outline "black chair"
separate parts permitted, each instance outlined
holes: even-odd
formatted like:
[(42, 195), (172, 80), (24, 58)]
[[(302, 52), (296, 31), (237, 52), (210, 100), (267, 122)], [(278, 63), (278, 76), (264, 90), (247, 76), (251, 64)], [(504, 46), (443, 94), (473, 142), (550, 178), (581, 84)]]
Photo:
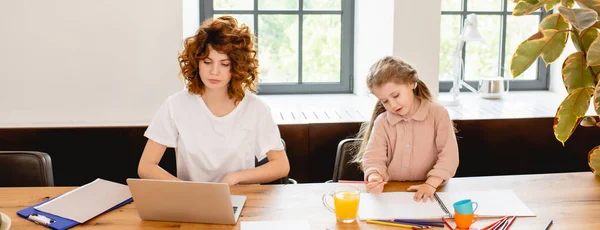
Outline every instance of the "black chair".
[[(276, 180), (265, 184), (297, 184), (297, 181), (287, 176)], [(268, 158), (266, 157), (260, 161), (255, 157), (255, 167), (261, 166), (262, 165), (268, 162)], [(282, 138), (282, 142), (285, 150), (286, 147), (286, 144), (284, 140)]]
[(326, 182), (337, 182), (340, 180), (355, 180), (360, 181), (364, 180), (364, 174), (360, 168), (359, 164), (355, 163), (351, 163), (354, 156), (358, 150), (362, 141), (361, 139), (352, 138), (342, 140), (338, 145), (334, 169), (333, 178)]
[(31, 187), (54, 186), (53, 172), (51, 158), (47, 153), (34, 151), (0, 151), (0, 187)]

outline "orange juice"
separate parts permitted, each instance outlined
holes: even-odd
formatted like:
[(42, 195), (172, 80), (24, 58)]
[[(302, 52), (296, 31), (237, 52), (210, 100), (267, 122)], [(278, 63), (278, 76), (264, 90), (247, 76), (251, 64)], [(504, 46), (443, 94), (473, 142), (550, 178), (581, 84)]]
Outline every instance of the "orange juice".
[(353, 222), (356, 217), (359, 205), (360, 195), (358, 192), (348, 191), (342, 191), (334, 194), (334, 202), (335, 212), (337, 219), (343, 222)]

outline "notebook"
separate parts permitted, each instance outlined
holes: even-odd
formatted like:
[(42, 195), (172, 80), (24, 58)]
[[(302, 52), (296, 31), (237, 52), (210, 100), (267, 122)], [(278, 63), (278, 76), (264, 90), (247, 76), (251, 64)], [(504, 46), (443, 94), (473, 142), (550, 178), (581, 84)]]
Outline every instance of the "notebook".
[(487, 190), (483, 191), (440, 192), (435, 195), (436, 200), (424, 203), (414, 201), (414, 192), (394, 192), (382, 193), (377, 195), (366, 193), (361, 193), (359, 209), (359, 219), (363, 220), (382, 219), (438, 219), (442, 217), (452, 218), (454, 213), (453, 204), (457, 201), (465, 199), (470, 199), (475, 202), (478, 202), (478, 207), (475, 213), (482, 217), (496, 217), (513, 216), (526, 217), (535, 215), (516, 195), (512, 190)]

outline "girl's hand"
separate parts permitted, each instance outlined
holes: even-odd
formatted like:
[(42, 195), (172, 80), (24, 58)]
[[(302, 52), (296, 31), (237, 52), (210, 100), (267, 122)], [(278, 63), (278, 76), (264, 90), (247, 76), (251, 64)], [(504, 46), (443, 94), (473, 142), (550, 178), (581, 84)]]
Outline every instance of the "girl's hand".
[(382, 176), (378, 173), (370, 173), (367, 179), (368, 181), (366, 188), (367, 188), (367, 192), (374, 194), (378, 194), (382, 192), (384, 187), (384, 184), (386, 184), (386, 182), (384, 182)]
[(221, 181), (221, 183), (225, 183), (229, 185), (235, 185), (239, 184), (239, 179), (237, 177), (235, 172), (234, 172), (227, 174)]
[(431, 201), (434, 201), (434, 193), (436, 192), (436, 188), (433, 187), (433, 186), (426, 183), (422, 183), (424, 184), (410, 186), (407, 190), (408, 191), (416, 191), (416, 192), (413, 199), (418, 202), (422, 201), (423, 203), (427, 202), (428, 197)]

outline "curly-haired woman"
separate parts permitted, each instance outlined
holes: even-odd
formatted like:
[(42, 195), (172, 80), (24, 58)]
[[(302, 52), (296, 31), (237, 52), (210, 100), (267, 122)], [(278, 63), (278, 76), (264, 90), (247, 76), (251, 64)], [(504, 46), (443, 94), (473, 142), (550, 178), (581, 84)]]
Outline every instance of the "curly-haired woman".
[[(229, 15), (212, 20), (205, 21), (194, 36), (185, 39), (184, 48), (178, 58), (182, 77), (187, 85), (186, 89), (172, 95), (163, 103), (144, 134), (148, 139), (138, 167), (138, 173), (141, 178), (210, 182), (220, 182), (230, 184), (266, 183), (287, 176), (289, 169), (289, 164), (277, 126), (272, 118), (269, 107), (255, 95), (256, 91), (258, 62), (253, 36), (246, 25), (238, 25), (237, 20)], [(177, 177), (173, 176), (158, 165), (167, 147), (176, 147)], [(268, 157), (268, 163), (255, 168), (255, 160), (261, 160)]]

